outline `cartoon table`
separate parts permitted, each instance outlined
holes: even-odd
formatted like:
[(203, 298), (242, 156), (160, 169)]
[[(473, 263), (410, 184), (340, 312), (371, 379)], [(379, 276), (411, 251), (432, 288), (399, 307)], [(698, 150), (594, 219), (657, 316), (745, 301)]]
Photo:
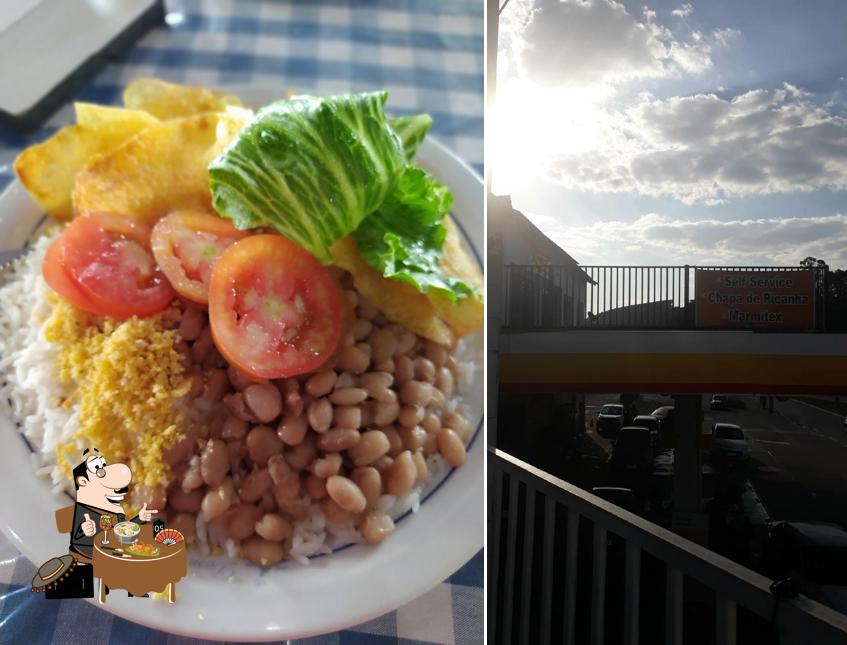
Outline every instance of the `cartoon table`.
[(175, 584), (187, 574), (187, 555), (184, 541), (168, 546), (154, 541), (151, 524), (142, 524), (138, 541), (158, 546), (161, 552), (155, 557), (137, 556), (127, 557), (109, 548), (123, 548), (125, 555), (127, 545), (122, 545), (113, 531), (109, 531), (108, 544), (103, 545), (103, 531), (95, 535), (92, 562), (94, 576), (100, 579), (99, 590), (99, 603), (105, 604), (105, 587), (112, 589), (124, 589), (137, 596), (150, 592), (163, 592), (167, 586), (168, 592), (168, 602), (173, 603), (176, 597)]

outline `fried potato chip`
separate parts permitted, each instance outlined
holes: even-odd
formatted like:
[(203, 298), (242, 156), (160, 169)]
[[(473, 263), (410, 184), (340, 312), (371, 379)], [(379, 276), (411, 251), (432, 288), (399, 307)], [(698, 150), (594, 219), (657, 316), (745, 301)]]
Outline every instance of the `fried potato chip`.
[(449, 326), (439, 317), (439, 313), (434, 304), (424, 295), (408, 284), (386, 278), (362, 259), (355, 242), (352, 237), (348, 236), (333, 244), (332, 251), (334, 264), (346, 270), (352, 274), (356, 288), (370, 300), (388, 319), (405, 327), (419, 335), (446, 346), (452, 346), (455, 342), (455, 337)]
[(66, 126), (48, 139), (23, 151), (16, 160), (14, 166), (19, 179), (43, 209), (49, 214), (60, 219), (70, 219), (73, 215), (71, 194), (75, 179), (79, 172), (94, 155), (111, 152), (131, 137), (149, 126), (155, 119), (144, 112), (141, 118), (135, 113), (124, 113), (108, 120), (103, 120), (96, 124), (89, 123)]
[(216, 131), (220, 115), (207, 113), (157, 123), (148, 127), (110, 152), (94, 157), (77, 175), (72, 194), (74, 213), (96, 212), (118, 213), (151, 224), (167, 213), (182, 209), (211, 210), (211, 195), (209, 187), (208, 168), (217, 140)]
[(145, 111), (160, 119), (171, 119), (206, 112), (220, 112), (230, 105), (239, 106), (243, 105), (238, 97), (205, 87), (174, 84), (162, 80), (149, 78), (138, 78), (128, 85), (123, 94), (124, 105), (128, 108)]
[(445, 295), (435, 292), (429, 296), (441, 317), (459, 338), (483, 324), (484, 320), (483, 285), (482, 276), (478, 264), (467, 251), (461, 240), (458, 229), (451, 217), (447, 216), (444, 221), (447, 231), (440, 265), (447, 274), (460, 279), (478, 289), (478, 295), (466, 298), (454, 304)]
[(135, 110), (119, 107), (101, 105), (92, 103), (80, 102), (74, 103), (77, 124), (96, 126), (105, 122), (119, 121), (126, 122), (139, 122), (149, 125), (157, 122), (159, 120), (150, 113), (140, 110)]

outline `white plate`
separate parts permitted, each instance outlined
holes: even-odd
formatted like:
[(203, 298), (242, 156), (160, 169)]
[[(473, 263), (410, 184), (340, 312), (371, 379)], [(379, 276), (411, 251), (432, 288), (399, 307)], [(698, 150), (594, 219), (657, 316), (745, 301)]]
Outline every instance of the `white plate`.
[[(191, 558), (188, 576), (178, 584), (176, 604), (127, 598), (123, 593), (112, 593), (103, 608), (123, 618), (160, 630), (207, 639), (266, 641), (301, 637), (337, 631), (369, 620), (402, 606), (440, 583), (468, 561), (483, 545), (483, 483), (484, 443), (482, 435), (483, 387), (483, 338), (481, 329), (467, 337), (468, 350), (463, 358), (474, 363), (475, 377), (471, 389), (462, 397), (473, 412), (473, 424), (477, 428), (464, 466), (453, 471), (427, 495), (418, 512), (400, 519), (395, 534), (377, 547), (355, 545), (312, 560), (308, 567), (291, 563), (265, 570), (221, 557)], [(0, 528), (17, 548), (37, 566), (51, 557), (67, 552), (69, 537), (55, 531), (54, 510), (68, 504), (68, 498), (52, 494), (50, 483), (35, 476), (30, 465), (30, 450), (11, 419), (0, 417)], [(446, 149), (428, 137), (418, 154), (417, 161), (451, 189), (455, 197), (453, 213), (478, 261), (483, 255), (483, 187), (478, 175)], [(44, 216), (16, 180), (0, 197), (0, 248), (18, 248)]]

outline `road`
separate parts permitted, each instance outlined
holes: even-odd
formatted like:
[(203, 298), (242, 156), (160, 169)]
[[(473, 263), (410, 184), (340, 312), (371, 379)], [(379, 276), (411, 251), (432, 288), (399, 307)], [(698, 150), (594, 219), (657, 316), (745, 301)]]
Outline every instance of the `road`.
[(747, 410), (721, 411), (708, 411), (708, 400), (704, 400), (705, 424), (709, 427), (716, 421), (724, 421), (741, 425), (750, 441), (751, 455), (748, 476), (764, 501), (772, 519), (829, 521), (847, 527), (847, 430), (843, 425), (843, 417), (794, 399), (783, 402), (775, 401), (773, 414), (761, 408), (758, 397), (741, 397), (747, 405)]

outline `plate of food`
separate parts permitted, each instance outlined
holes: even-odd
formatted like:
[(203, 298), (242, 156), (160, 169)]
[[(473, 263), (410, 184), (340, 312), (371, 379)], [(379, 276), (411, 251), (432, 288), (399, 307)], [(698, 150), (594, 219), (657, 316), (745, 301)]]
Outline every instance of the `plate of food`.
[(31, 249), (0, 277), (0, 434), (3, 438), (0, 529), (36, 565), (68, 549), (68, 536), (55, 532), (54, 513), (74, 500), (74, 475), (85, 449), (98, 449), (96, 470), (123, 463), (132, 472), (132, 483), (109, 498), (129, 516), (153, 508), (189, 545), (189, 570), (177, 603), (111, 597), (104, 609), (146, 626), (195, 637), (231, 640), (277, 640), (337, 631), (394, 610), (440, 583), (470, 559), (483, 545), (483, 187), (478, 175), (426, 133), (432, 121), (427, 115), (390, 116), (390, 98), (382, 91), (329, 97), (293, 96), (257, 89), (224, 92), (139, 78), (126, 88), (123, 107), (76, 104), (77, 122), (23, 153), (16, 163), (18, 178), (0, 197), (0, 237), (4, 249)]
[(159, 556), (160, 552), (159, 546), (139, 541), (125, 548), (126, 552), (132, 555), (144, 557), (149, 557), (154, 558)]

